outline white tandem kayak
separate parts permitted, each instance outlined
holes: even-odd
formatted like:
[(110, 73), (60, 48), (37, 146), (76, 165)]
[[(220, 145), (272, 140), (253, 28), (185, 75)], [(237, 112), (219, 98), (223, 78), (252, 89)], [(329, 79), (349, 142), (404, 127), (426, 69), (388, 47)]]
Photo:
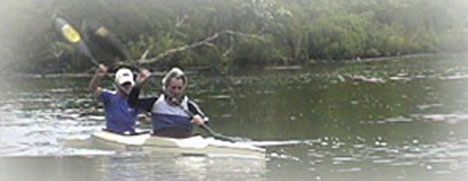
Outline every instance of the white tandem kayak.
[(152, 152), (167, 152), (182, 155), (196, 155), (214, 157), (237, 157), (250, 158), (265, 159), (265, 149), (251, 145), (246, 143), (221, 141), (213, 138), (205, 138), (201, 136), (196, 136), (185, 138), (174, 138), (154, 136), (148, 133), (136, 135), (123, 135), (105, 131), (98, 131), (93, 133), (91, 138), (95, 147), (100, 148), (106, 148), (122, 150), (134, 149)]

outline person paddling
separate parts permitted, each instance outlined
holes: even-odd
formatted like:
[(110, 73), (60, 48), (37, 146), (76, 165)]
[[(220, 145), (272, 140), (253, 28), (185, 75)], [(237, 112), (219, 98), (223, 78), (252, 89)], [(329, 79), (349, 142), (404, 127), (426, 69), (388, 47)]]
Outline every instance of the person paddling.
[(131, 70), (127, 68), (121, 68), (116, 71), (115, 76), (115, 86), (117, 90), (113, 91), (107, 90), (102, 88), (101, 83), (102, 78), (108, 74), (108, 69), (104, 64), (99, 64), (98, 69), (90, 82), (89, 87), (94, 94), (97, 99), (104, 104), (106, 122), (106, 126), (105, 130), (108, 131), (120, 134), (135, 134), (135, 129), (138, 112), (137, 109), (133, 108), (128, 105), (128, 96), (134, 85), (134, 76)]
[(130, 107), (147, 111), (151, 113), (152, 122), (154, 135), (167, 137), (182, 138), (192, 136), (193, 132), (193, 125), (200, 125), (205, 123), (208, 119), (195, 102), (189, 100), (188, 96), (185, 93), (187, 86), (187, 77), (183, 71), (179, 68), (175, 67), (170, 70), (162, 79), (162, 94), (158, 97), (139, 98), (140, 90), (141, 86), (149, 76), (149, 71), (142, 71), (141, 75), (137, 80), (136, 86), (132, 89), (128, 99)]

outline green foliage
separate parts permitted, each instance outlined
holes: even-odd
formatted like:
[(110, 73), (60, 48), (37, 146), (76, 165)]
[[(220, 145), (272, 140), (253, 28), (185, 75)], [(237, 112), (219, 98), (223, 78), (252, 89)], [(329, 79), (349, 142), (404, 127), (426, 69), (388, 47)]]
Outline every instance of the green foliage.
[[(64, 40), (54, 31), (52, 14), (56, 14), (67, 19), (77, 28), (84, 19), (96, 20), (118, 35), (126, 45), (133, 59), (138, 59), (147, 51), (147, 58), (153, 58), (171, 49), (189, 45), (201, 41), (217, 32), (229, 30), (238, 34), (223, 33), (216, 39), (204, 45), (167, 55), (161, 61), (154, 64), (163, 67), (176, 65), (209, 66), (225, 71), (250, 65), (279, 65), (300, 64), (312, 59), (336, 60), (434, 52), (459, 52), (467, 50), (468, 20), (468, 2), (463, 0), (451, 0), (450, 3), (442, 0), (358, 0), (354, 1), (334, 0), (263, 0), (141, 0), (135, 1), (113, 0), (69, 0), (19, 1), (7, 0), (2, 20), (2, 38), (0, 53), (8, 60), (1, 62), (1, 66), (15, 65), (17, 71), (52, 72), (82, 71), (94, 66), (83, 58), (73, 47), (60, 42)], [(116, 61), (111, 56), (96, 50), (100, 48), (91, 45), (92, 50), (103, 63), (111, 64)]]
[(316, 52), (315, 56), (331, 59), (337, 59), (352, 58), (355, 56), (362, 56), (366, 52), (365, 48), (368, 39), (366, 30), (368, 29), (365, 21), (354, 15), (348, 16), (322, 17), (310, 28), (310, 37), (312, 37), (309, 41), (310, 46), (313, 48), (312, 51)]
[(250, 64), (254, 64), (261, 65), (266, 63), (266, 60), (270, 60), (274, 57), (271, 56), (272, 52), (272, 48), (271, 47), (272, 45), (267, 42), (262, 41), (255, 39), (241, 39), (237, 44), (239, 45), (234, 48), (232, 59), (233, 63), (233, 64), (239, 66), (244, 67)]

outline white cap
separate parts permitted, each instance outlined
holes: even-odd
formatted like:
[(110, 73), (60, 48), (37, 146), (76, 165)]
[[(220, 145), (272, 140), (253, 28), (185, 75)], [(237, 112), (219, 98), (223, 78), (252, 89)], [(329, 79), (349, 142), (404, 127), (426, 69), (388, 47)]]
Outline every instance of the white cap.
[(124, 68), (120, 68), (115, 74), (115, 82), (121, 85), (125, 83), (129, 83), (133, 86), (135, 83), (133, 77), (134, 77), (132, 71), (130, 69)]

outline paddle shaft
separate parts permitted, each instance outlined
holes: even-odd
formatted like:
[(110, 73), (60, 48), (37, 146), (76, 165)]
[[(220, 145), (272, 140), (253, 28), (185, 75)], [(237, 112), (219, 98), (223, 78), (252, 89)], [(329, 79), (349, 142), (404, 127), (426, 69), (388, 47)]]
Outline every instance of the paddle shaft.
[[(215, 138), (222, 140), (232, 142), (236, 142), (232, 138), (225, 136), (221, 134), (217, 133), (211, 129), (211, 127), (203, 123), (198, 126), (210, 135), (214, 137)], [(181, 109), (187, 114), (191, 117), (195, 116), (194, 115), (193, 113), (184, 108), (180, 105), (179, 108)]]
[(78, 46), (79, 51), (91, 61), (95, 66), (99, 66), (100, 63), (94, 58), (90, 52), (89, 48), (88, 47), (85, 43), (86, 42), (82, 41), (80, 42), (79, 42), (77, 46)]

